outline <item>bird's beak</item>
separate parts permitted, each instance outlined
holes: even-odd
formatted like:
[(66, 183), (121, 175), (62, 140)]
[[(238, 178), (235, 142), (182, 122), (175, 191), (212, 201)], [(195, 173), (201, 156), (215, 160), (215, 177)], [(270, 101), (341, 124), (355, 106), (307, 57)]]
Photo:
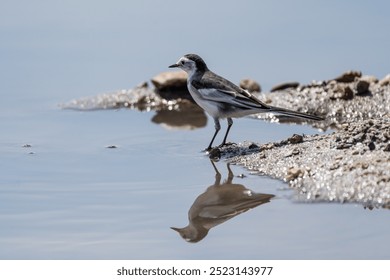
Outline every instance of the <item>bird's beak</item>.
[(176, 68), (180, 66), (177, 64), (172, 64), (174, 65), (170, 65), (169, 68)]

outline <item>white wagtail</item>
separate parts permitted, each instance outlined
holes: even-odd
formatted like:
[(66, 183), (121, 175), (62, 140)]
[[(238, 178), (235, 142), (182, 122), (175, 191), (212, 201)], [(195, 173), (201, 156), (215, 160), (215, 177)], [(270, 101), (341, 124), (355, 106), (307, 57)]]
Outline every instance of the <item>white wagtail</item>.
[(241, 117), (258, 113), (271, 113), (281, 114), (289, 116), (312, 120), (323, 120), (323, 118), (282, 108), (275, 107), (267, 105), (253, 95), (224, 78), (210, 71), (202, 58), (195, 54), (187, 54), (180, 58), (176, 64), (169, 66), (169, 68), (173, 68), (177, 67), (187, 72), (188, 74), (187, 86), (189, 91), (195, 102), (209, 114), (214, 119), (215, 127), (215, 132), (209, 145), (206, 150), (211, 150), (213, 142), (221, 127), (219, 120), (221, 118), (227, 118), (228, 127), (221, 146), (225, 145), (228, 134), (233, 122), (232, 118)]

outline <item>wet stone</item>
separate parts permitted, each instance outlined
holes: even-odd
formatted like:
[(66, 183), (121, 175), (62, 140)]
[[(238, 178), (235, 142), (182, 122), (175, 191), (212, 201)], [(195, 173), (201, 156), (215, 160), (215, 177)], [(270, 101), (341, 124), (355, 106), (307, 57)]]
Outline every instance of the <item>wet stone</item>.
[(372, 151), (373, 149), (374, 151), (376, 147), (374, 142), (370, 142), (368, 145), (368, 148)]
[(292, 137), (288, 138), (288, 140), (291, 144), (295, 144), (303, 142), (303, 137), (302, 135), (294, 134)]
[(346, 86), (343, 91), (340, 97), (341, 99), (348, 100), (352, 99), (354, 95), (353, 92), (353, 90), (348, 86)]
[(251, 149), (259, 149), (260, 148), (257, 144), (253, 143), (251, 143), (248, 148)]
[(217, 147), (215, 148), (213, 148), (209, 151), (208, 152), (209, 158), (213, 160), (219, 160), (221, 157), (221, 150)]

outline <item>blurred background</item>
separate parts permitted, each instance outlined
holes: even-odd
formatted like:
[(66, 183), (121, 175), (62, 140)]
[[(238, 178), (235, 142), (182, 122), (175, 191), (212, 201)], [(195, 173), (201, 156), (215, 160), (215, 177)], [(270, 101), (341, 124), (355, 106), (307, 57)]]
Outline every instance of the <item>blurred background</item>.
[(235, 82), (248, 76), (260, 82), (265, 91), (277, 83), (287, 81), (297, 81), (305, 83), (315, 80), (330, 79), (344, 71), (352, 69), (381, 78), (389, 72), (388, 53), (390, 42), (388, 31), (390, 20), (388, 13), (390, 6), (389, 1), (270, 1), (205, 1), (187, 2), (170, 0), (166, 1), (89, 1), (65, 1), (57, 0), (15, 1), (3, 0), (0, 4), (0, 69), (1, 81), (0, 90), (3, 101), (20, 96), (25, 100), (49, 95), (58, 101), (117, 89), (130, 88), (162, 71), (166, 71), (168, 66), (185, 53), (197, 53), (205, 59), (211, 69)]

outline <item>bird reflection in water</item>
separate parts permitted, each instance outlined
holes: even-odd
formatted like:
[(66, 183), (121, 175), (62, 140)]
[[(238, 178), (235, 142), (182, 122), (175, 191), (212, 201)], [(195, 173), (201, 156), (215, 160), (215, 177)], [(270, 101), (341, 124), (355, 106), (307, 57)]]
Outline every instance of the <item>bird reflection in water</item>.
[(260, 205), (270, 202), (274, 195), (268, 194), (255, 193), (251, 190), (240, 184), (236, 184), (232, 183), (234, 175), (230, 168), (229, 164), (227, 164), (228, 174), (228, 179), (221, 184), (221, 175), (212, 160), (211, 163), (216, 173), (214, 184), (207, 188), (207, 190), (196, 198), (188, 213), (189, 225), (182, 228), (170, 227), (179, 233), (184, 240), (194, 243), (203, 239), (208, 233), (210, 229), (225, 222), (234, 217)]

